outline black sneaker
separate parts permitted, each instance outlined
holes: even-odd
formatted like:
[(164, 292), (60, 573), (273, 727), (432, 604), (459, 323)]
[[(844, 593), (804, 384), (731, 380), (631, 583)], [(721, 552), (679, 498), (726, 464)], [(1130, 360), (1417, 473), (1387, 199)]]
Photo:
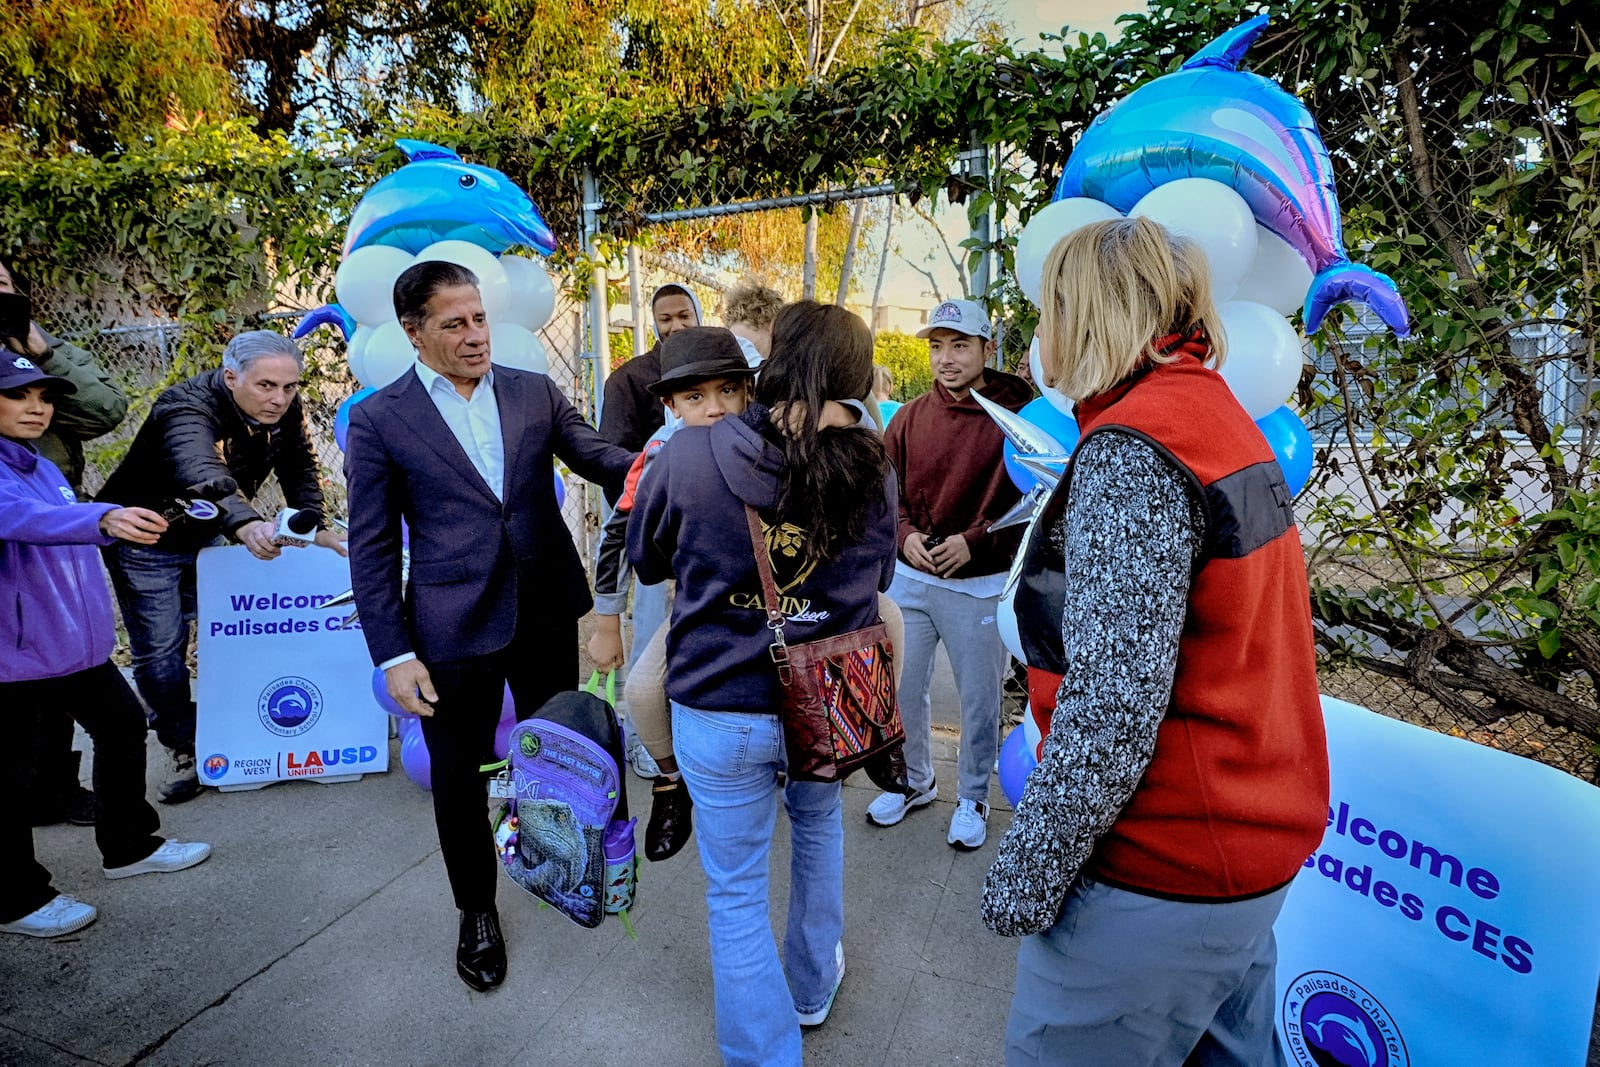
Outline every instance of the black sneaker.
[(169, 750), (169, 771), (167, 779), (157, 786), (158, 799), (165, 804), (177, 804), (192, 799), (200, 793), (194, 751), (185, 749)]

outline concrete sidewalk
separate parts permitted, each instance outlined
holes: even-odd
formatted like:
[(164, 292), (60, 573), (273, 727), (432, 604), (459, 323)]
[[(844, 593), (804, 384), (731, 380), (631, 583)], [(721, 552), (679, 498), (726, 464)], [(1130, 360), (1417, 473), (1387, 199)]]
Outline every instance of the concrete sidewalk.
[[(213, 859), (189, 872), (105, 881), (90, 830), (63, 826), (36, 830), (36, 849), (60, 889), (97, 905), (101, 919), (79, 934), (49, 942), (0, 934), (0, 1064), (525, 1064), (543, 1067), (640, 1062), (660, 1067), (699, 1067), (717, 1062), (705, 921), (704, 880), (693, 844), (666, 864), (643, 864), (633, 941), (614, 920), (593, 931), (581, 929), (504, 881), (499, 900), (510, 960), (507, 983), (490, 995), (471, 993), (453, 973), (456, 921), (434, 832), (429, 796), (404, 778), (392, 743), (391, 772), (351, 784), (285, 783), (255, 792), (207, 793), (187, 805), (160, 809), (167, 835), (214, 843)], [(1010, 996), (1016, 943), (988, 932), (977, 913), (982, 880), (1010, 816), (996, 784), (988, 845), (975, 853), (957, 853), (944, 840), (954, 793), (889, 830), (874, 829), (863, 818), (874, 791), (859, 775), (845, 788), (847, 975), (829, 1023), (805, 1037), (807, 1063), (837, 1065), (996, 1064)], [(773, 922), (780, 932), (787, 907), (788, 834), (781, 818), (773, 854)], [(946, 733), (935, 744), (941, 782), (955, 783), (953, 740)], [(636, 812), (648, 812), (648, 783), (628, 775), (629, 796)], [(151, 742), (151, 781), (160, 749)]]

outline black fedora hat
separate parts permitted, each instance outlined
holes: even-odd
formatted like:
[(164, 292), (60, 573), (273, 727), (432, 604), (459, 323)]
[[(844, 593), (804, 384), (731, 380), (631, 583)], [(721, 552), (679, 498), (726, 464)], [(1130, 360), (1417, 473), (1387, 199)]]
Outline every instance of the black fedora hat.
[(720, 327), (691, 327), (674, 332), (662, 343), (660, 356), (661, 374), (658, 380), (647, 387), (657, 397), (665, 397), (689, 384), (711, 378), (753, 376), (757, 371), (750, 367), (734, 335), (728, 329)]

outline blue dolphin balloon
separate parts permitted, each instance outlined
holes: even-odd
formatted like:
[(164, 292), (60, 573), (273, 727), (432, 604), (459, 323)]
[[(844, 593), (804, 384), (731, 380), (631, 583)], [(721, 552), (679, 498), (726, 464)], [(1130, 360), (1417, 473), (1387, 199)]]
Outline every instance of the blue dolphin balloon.
[[(440, 240), (455, 239), (465, 240), (498, 255), (513, 245), (523, 245), (548, 255), (556, 249), (554, 236), (535, 205), (511, 179), (497, 169), (465, 163), (455, 151), (426, 142), (401, 138), (395, 142), (409, 162), (374, 184), (359, 201), (348, 228), (342, 255), (373, 244), (396, 247), (415, 254)], [(336, 302), (313, 309), (301, 318), (292, 335), (301, 339), (325, 324), (336, 327), (348, 341), (356, 330), (355, 318)]]
[(552, 232), (527, 194), (503, 173), (492, 168), (464, 162), (453, 150), (425, 142), (401, 139), (396, 142), (409, 163), (375, 183), (359, 201), (348, 228), (343, 254), (368, 245), (387, 245), (418, 253), (435, 242), (451, 239), (465, 240), (498, 255), (513, 245), (523, 245), (548, 255), (557, 247)]
[(1220, 36), (1175, 71), (1143, 85), (1097, 117), (1079, 139), (1059, 181), (1054, 199), (1082, 196), (1100, 200), (1125, 213), (1155, 187), (1187, 177), (1209, 178), (1233, 187), (1250, 206), (1257, 221), (1292, 246), (1316, 274), (1303, 304), (1306, 331), (1316, 332), (1330, 307), (1349, 300), (1366, 304), (1401, 338), (1409, 335), (1407, 309), (1390, 278), (1347, 259), (1330, 158), (1307, 107), (1271, 80), (1236, 68), (1265, 26), (1269, 18), (1262, 14)]

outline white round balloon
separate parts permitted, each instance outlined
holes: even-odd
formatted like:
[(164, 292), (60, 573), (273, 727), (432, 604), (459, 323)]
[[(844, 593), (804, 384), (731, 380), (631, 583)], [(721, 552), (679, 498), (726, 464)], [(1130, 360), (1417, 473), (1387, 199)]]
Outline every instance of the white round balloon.
[(1003, 644), (1012, 657), (1021, 663), (1026, 663), (1020, 640), (1019, 629), (1012, 596), (1003, 596), (996, 607), (996, 625)]
[(477, 276), (480, 296), (489, 322), (509, 321), (512, 304), (511, 290), (506, 272), (495, 255), (487, 250), (464, 240), (444, 240), (427, 246), (416, 257), (417, 262), (440, 261), (455, 263), (470, 270)]
[(1037, 305), (1040, 298), (1044, 263), (1050, 252), (1061, 239), (1077, 229), (1092, 223), (1121, 217), (1114, 207), (1090, 198), (1076, 197), (1056, 201), (1039, 210), (1024, 227), (1017, 240), (1014, 257), (1016, 279), (1024, 294)]
[(1295, 389), (1299, 381), (1303, 364), (1302, 346), (1298, 334), (1282, 315), (1265, 305), (1249, 302), (1235, 301), (1221, 305), (1219, 311), (1227, 342), (1227, 355), (1220, 372), (1251, 419), (1259, 420), (1277, 409)]
[(1198, 244), (1211, 268), (1213, 299), (1218, 303), (1229, 300), (1250, 268), (1257, 251), (1256, 223), (1248, 205), (1232, 188), (1210, 179), (1184, 178), (1157, 187), (1139, 201), (1128, 215), (1147, 217)]
[(1040, 351), (1039, 339), (1036, 335), (1030, 345), (1028, 356), (1029, 367), (1033, 382), (1050, 404), (1064, 414), (1071, 415), (1074, 407), (1074, 401), (1055, 388), (1044, 384), (1045, 378)]
[(500, 256), (499, 262), (507, 277), (511, 296), (511, 305), (506, 321), (530, 330), (536, 330), (545, 325), (556, 307), (556, 291), (552, 279), (539, 263), (530, 258), (513, 255)]
[(369, 325), (358, 325), (355, 333), (348, 339), (346, 349), (347, 362), (354, 377), (364, 386), (368, 386), (368, 376), (365, 369), (364, 351), (375, 328)]
[(335, 277), (335, 289), (339, 304), (359, 322), (372, 326), (396, 319), (393, 301), (394, 285), (400, 274), (417, 260), (406, 250), (384, 246), (369, 246), (352, 251), (338, 267)]
[(530, 331), (520, 326), (509, 323), (498, 323), (490, 326), (491, 358), (494, 364), (520, 370), (548, 373), (548, 358), (539, 339)]
[(382, 388), (396, 381), (412, 367), (416, 360), (416, 352), (400, 323), (396, 320), (381, 324), (375, 328), (363, 328), (363, 333), (370, 329), (371, 335), (361, 352), (361, 363), (364, 373), (363, 384), (371, 388)]
[(1241, 281), (1232, 299), (1263, 304), (1283, 315), (1288, 316), (1301, 309), (1313, 279), (1313, 272), (1297, 251), (1290, 245), (1271, 231), (1257, 224), (1257, 252), (1249, 270)]

